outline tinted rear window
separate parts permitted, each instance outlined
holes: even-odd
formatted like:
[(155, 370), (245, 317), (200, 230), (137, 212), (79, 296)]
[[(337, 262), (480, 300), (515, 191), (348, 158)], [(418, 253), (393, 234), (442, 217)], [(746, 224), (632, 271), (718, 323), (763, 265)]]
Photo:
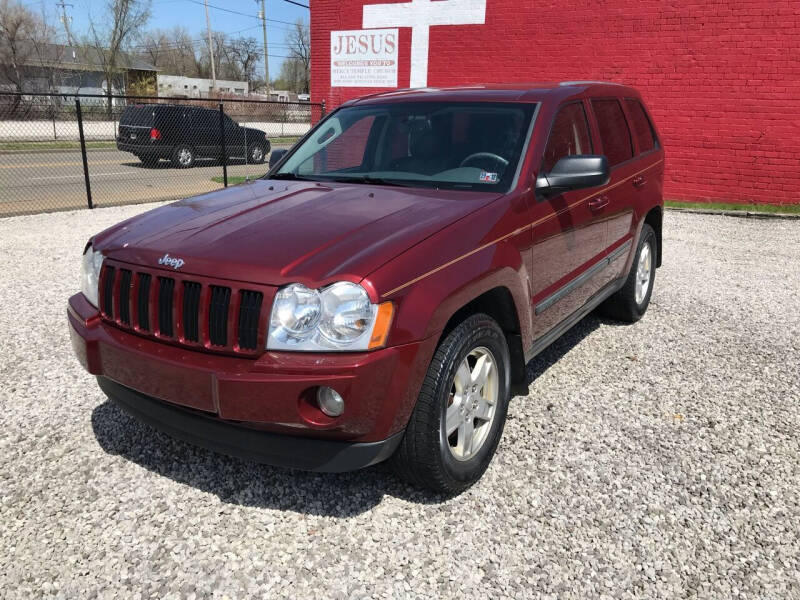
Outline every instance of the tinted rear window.
[(626, 105), (632, 121), (633, 126), (638, 143), (640, 152), (646, 152), (655, 148), (655, 141), (652, 126), (641, 103), (634, 99), (626, 99)]
[(124, 109), (119, 121), (120, 125), (137, 126), (152, 126), (153, 122), (153, 114), (154, 108), (145, 106), (129, 106)]
[(593, 99), (592, 103), (597, 120), (604, 152), (611, 166), (621, 163), (633, 157), (633, 150), (630, 132), (621, 106), (617, 99)]

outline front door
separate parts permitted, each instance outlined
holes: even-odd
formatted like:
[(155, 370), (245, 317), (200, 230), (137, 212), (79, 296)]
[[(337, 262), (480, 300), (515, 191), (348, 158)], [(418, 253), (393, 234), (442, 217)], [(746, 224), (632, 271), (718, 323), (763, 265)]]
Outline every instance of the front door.
[[(604, 199), (599, 188), (570, 191), (544, 198), (537, 198), (532, 208), (533, 240), (530, 269), (534, 320), (534, 338), (541, 337), (554, 326), (580, 308), (594, 292), (593, 278), (600, 269), (606, 244), (606, 226), (603, 209)], [(547, 173), (564, 156), (594, 153), (585, 102), (579, 101), (563, 105), (555, 116), (545, 150), (540, 173)]]

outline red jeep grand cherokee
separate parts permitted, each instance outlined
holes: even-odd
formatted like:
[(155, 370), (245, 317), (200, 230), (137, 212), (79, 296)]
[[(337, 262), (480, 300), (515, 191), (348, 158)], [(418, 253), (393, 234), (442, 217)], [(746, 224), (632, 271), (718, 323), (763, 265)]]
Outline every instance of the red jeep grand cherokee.
[(465, 489), (482, 475), (498, 446), (511, 394), (526, 392), (525, 364), (597, 306), (613, 318), (634, 322), (646, 311), (661, 256), (663, 153), (654, 127), (635, 89), (606, 83), (577, 82), (534, 86), (507, 85), (399, 91), (348, 102), (327, 117), (287, 153), (274, 152), (266, 178), (162, 207), (128, 220), (91, 238), (84, 251), (82, 292), (70, 298), (68, 315), (75, 353), (110, 398), (134, 416), (178, 438), (222, 452), (266, 463), (329, 472), (357, 469), (388, 459), (409, 482), (451, 495)]

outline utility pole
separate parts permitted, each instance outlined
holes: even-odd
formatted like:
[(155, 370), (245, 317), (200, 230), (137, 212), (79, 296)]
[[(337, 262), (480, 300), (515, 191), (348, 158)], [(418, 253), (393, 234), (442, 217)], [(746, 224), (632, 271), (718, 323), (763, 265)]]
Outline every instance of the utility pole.
[(215, 68), (215, 64), (213, 48), (213, 44), (207, 0), (204, 0), (206, 18), (209, 49), (211, 63), (212, 85), (212, 92), (215, 92), (217, 87)]
[(66, 12), (66, 7), (73, 7), (73, 4), (65, 3), (64, 0), (61, 0), (55, 4), (61, 8), (61, 15), (60, 20), (61, 20), (65, 30), (67, 38), (67, 42), (70, 46), (73, 44), (72, 37), (69, 25), (72, 19)]
[(262, 22), (262, 23), (264, 54), (264, 65), (265, 83), (266, 93), (269, 99), (270, 89), (269, 69), (268, 62), (268, 47), (267, 36), (266, 17), (265, 0), (261, 0), (261, 10), (258, 15)]

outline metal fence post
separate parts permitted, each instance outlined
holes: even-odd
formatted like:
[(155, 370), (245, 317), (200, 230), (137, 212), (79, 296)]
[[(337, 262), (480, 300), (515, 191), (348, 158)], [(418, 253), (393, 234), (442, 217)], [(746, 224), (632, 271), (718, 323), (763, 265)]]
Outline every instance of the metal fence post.
[(53, 128), (53, 136), (54, 140), (57, 140), (56, 117), (55, 119), (55, 108), (52, 96), (48, 99), (50, 100), (50, 104), (51, 116)]
[(225, 140), (225, 127), (224, 118), (223, 103), (220, 101), (219, 106), (221, 149), (222, 155), (223, 177), (224, 187), (228, 187), (227, 162), (227, 156)]
[(86, 146), (83, 125), (81, 106), (79, 98), (75, 98), (78, 125), (83, 166), (88, 207), (89, 209), (93, 208), (90, 180), (88, 169), (88, 163), (86, 151)]

